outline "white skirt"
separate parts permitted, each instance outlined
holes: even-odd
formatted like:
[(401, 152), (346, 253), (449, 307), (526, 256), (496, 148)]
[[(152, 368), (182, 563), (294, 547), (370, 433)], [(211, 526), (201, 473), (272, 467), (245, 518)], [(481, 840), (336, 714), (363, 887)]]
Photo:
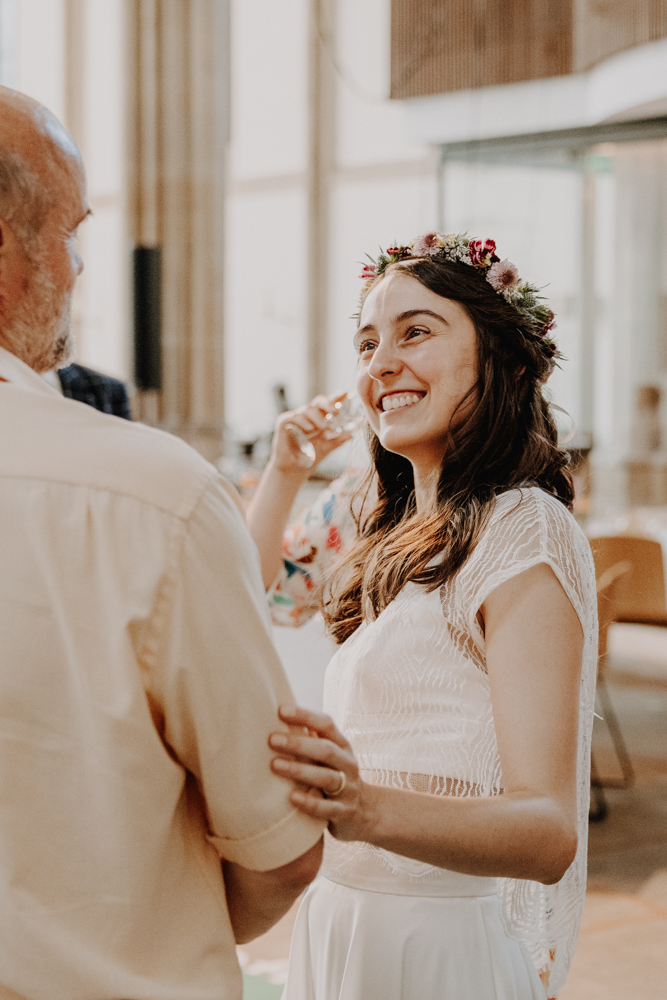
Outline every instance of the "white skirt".
[(309, 887), (298, 912), (292, 941), (288, 978), (282, 1000), (545, 1000), (545, 991), (534, 965), (522, 944), (507, 935), (501, 921), (498, 896), (475, 894), (492, 880), (456, 875), (457, 889), (466, 895), (407, 895), (402, 885), (398, 894), (342, 884), (321, 876)]

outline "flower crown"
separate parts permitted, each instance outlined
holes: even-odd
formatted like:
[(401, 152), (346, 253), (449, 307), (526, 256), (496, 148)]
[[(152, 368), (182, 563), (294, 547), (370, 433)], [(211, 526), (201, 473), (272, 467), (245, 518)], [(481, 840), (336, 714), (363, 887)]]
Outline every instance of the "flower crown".
[(494, 290), (523, 317), (531, 322), (547, 361), (547, 370), (543, 380), (549, 377), (558, 360), (562, 358), (551, 335), (556, 325), (554, 312), (548, 307), (536, 286), (521, 280), (516, 266), (507, 259), (501, 260), (496, 254), (496, 244), (494, 240), (469, 239), (463, 234), (443, 234), (436, 232), (430, 232), (416, 238), (408, 245), (390, 247), (375, 260), (369, 256), (370, 263), (364, 265), (360, 276), (364, 281), (362, 299), (373, 283), (386, 269), (389, 265), (412, 259), (429, 257), (435, 260), (464, 264), (472, 267), (483, 274)]

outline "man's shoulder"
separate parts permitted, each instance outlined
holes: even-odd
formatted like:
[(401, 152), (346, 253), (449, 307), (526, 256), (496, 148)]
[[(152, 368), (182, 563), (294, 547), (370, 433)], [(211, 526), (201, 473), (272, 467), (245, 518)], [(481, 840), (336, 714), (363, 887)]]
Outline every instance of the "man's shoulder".
[(139, 423), (134, 423), (103, 413), (82, 403), (56, 396), (38, 396), (5, 385), (0, 401), (0, 414), (5, 410), (5, 419), (0, 419), (0, 475), (55, 482), (105, 491), (127, 496), (181, 516), (188, 516), (207, 484), (216, 477), (216, 470), (193, 449), (175, 436)]

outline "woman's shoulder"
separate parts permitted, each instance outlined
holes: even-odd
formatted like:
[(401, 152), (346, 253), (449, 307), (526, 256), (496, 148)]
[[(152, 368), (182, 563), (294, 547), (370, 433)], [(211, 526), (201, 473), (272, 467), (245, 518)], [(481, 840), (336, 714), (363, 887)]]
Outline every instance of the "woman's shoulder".
[(562, 500), (539, 487), (527, 485), (513, 488), (497, 494), (493, 503), (493, 509), (488, 522), (488, 528), (501, 524), (506, 525), (529, 526), (557, 528), (584, 535), (571, 512)]
[(459, 575), (459, 586), (464, 603), (468, 600), (475, 611), (490, 592), (505, 581), (538, 564), (545, 563), (553, 569), (583, 621), (588, 623), (589, 613), (595, 602), (595, 575), (590, 546), (586, 537), (569, 510), (558, 498), (537, 487), (524, 486), (497, 494), (493, 509), (474, 549)]
[(492, 511), (476, 548), (477, 558), (483, 558), (485, 553), (492, 549), (497, 557), (504, 552), (507, 559), (514, 560), (528, 557), (528, 553), (539, 551), (560, 560), (582, 559), (589, 563), (591, 558), (588, 540), (567, 506), (555, 496), (536, 486), (520, 486), (496, 495)]

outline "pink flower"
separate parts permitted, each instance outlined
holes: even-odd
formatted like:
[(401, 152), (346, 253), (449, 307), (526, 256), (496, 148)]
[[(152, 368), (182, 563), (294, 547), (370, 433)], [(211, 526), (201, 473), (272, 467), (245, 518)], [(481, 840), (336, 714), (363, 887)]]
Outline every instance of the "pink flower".
[(515, 286), (519, 280), (519, 274), (515, 265), (508, 260), (494, 262), (488, 272), (486, 277), (488, 281), (496, 291), (503, 292)]
[(342, 547), (342, 541), (338, 530), (336, 526), (331, 526), (327, 535), (326, 548), (328, 549), (332, 549), (337, 553), (341, 551)]
[(478, 267), (487, 266), (499, 260), (496, 254), (496, 244), (494, 240), (490, 239), (483, 240), (478, 239), (469, 240), (469, 246), (468, 248), (471, 264)]
[(436, 232), (431, 232), (415, 238), (412, 244), (412, 254), (417, 257), (424, 256), (434, 256), (439, 253), (444, 244), (441, 236)]
[(363, 265), (362, 271), (359, 276), (362, 280), (366, 281), (370, 280), (374, 280), (377, 275), (377, 266), (375, 263)]

